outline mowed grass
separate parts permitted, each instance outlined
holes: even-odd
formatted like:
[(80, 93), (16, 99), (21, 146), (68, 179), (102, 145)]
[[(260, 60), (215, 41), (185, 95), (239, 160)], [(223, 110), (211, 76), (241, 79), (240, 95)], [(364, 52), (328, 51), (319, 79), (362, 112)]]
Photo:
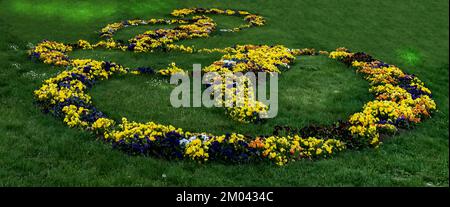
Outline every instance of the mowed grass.
[[(59, 1), (35, 2), (28, 0), (20, 0), (0, 3), (5, 10), (0, 14), (0, 63), (0, 186), (448, 186), (448, 124), (449, 120), (448, 81), (448, 1), (442, 0), (429, 2), (405, 0), (376, 2), (368, 0), (358, 1), (345, 0), (333, 1), (211, 1), (129, 1), (100, 1), (96, 3), (77, 3), (73, 1)], [(201, 165), (187, 161), (169, 161), (145, 157), (128, 156), (95, 139), (90, 133), (68, 128), (61, 121), (43, 113), (34, 105), (32, 92), (46, 79), (64, 69), (30, 61), (26, 54), (27, 47), (44, 39), (74, 43), (77, 39), (98, 40), (96, 31), (108, 23), (133, 18), (168, 18), (173, 9), (184, 7), (215, 7), (247, 10), (263, 15), (267, 20), (267, 25), (235, 33), (215, 33), (211, 38), (189, 40), (181, 43), (206, 48), (231, 46), (235, 44), (282, 44), (291, 48), (311, 47), (325, 51), (344, 46), (354, 51), (364, 51), (382, 60), (400, 67), (406, 72), (416, 74), (432, 90), (439, 109), (432, 117), (413, 129), (385, 141), (379, 150), (346, 151), (331, 159), (314, 161), (301, 161), (282, 167), (267, 164), (231, 165), (212, 163)], [(348, 68), (322, 57), (299, 57), (290, 70), (280, 75), (279, 112), (277, 117), (261, 125), (244, 125), (231, 121), (221, 109), (189, 108), (173, 109), (168, 100), (173, 85), (168, 84), (167, 80), (144, 75), (118, 77), (98, 83), (90, 92), (96, 105), (113, 118), (124, 116), (137, 121), (155, 121), (195, 131), (222, 133), (233, 131), (251, 134), (270, 133), (274, 125), (283, 124), (300, 127), (313, 123), (324, 124), (347, 118), (349, 114), (359, 111), (363, 104), (370, 99), (367, 83)], [(73, 56), (115, 61), (129, 67), (149, 66), (161, 69), (174, 60), (188, 70), (194, 62), (207, 65), (220, 58), (220, 54), (184, 54), (176, 53), (134, 54), (99, 50), (73, 52)], [(214, 16), (219, 28), (228, 28), (243, 23), (239, 19)], [(117, 34), (122, 40), (146, 30), (145, 26), (124, 30)], [(32, 3), (38, 3), (40, 8), (31, 7)]]
[[(240, 124), (226, 116), (224, 108), (193, 108), (173, 108), (170, 102), (170, 95), (175, 86), (169, 84), (167, 78), (143, 75), (137, 77), (133, 75), (124, 76), (97, 84), (92, 90), (93, 100), (99, 108), (111, 115), (118, 120), (123, 117), (142, 122), (151, 120), (158, 123), (169, 124), (194, 132), (210, 132), (216, 134), (224, 134), (228, 132), (237, 132), (252, 135), (271, 134), (276, 125), (288, 125), (292, 127), (300, 128), (309, 124), (330, 124), (338, 120), (346, 119), (352, 111), (357, 111), (370, 97), (366, 92), (368, 88), (366, 82), (351, 70), (334, 61), (324, 57), (302, 57), (290, 70), (284, 73), (279, 77), (278, 94), (279, 107), (277, 116), (259, 124)], [(349, 81), (353, 83), (350, 88), (346, 85)], [(337, 74), (332, 76), (329, 74)]]

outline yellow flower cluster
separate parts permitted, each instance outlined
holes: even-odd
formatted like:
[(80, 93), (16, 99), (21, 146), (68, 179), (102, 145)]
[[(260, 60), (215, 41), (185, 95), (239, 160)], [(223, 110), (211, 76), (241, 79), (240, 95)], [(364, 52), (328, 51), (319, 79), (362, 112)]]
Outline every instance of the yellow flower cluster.
[(172, 11), (171, 14), (172, 16), (179, 17), (184, 17), (188, 15), (192, 14), (196, 12), (194, 9), (187, 8), (183, 8), (181, 9), (177, 9)]
[(374, 86), (369, 89), (369, 92), (375, 94), (377, 100), (387, 100), (395, 102), (400, 101), (406, 99), (411, 99), (412, 97), (410, 93), (409, 93), (404, 89), (398, 86), (395, 86), (391, 84), (386, 84), (384, 85), (378, 85)]
[[(334, 154), (345, 149), (345, 144), (341, 141), (334, 139), (319, 139), (314, 137), (302, 138), (297, 135), (292, 136), (271, 136), (266, 138), (262, 137), (257, 137), (249, 142), (248, 147), (255, 149), (261, 157), (272, 161), (278, 165), (285, 165), (286, 163), (301, 159), (311, 159), (321, 157), (329, 157)], [(238, 144), (245, 142), (246, 138), (241, 134), (232, 133), (234, 134), (230, 134), (229, 139), (225, 139), (226, 135), (216, 136), (205, 136), (206, 138), (198, 138), (202, 136), (198, 133), (196, 138), (186, 142), (185, 155), (193, 160), (202, 161), (207, 161), (209, 157), (208, 150), (213, 142), (217, 142), (220, 144), (233, 144), (234, 149), (238, 149), (240, 145)]]
[(352, 133), (353, 134), (357, 134), (362, 137), (366, 137), (370, 139), (371, 138), (376, 136), (378, 140), (378, 135), (376, 129), (376, 125), (379, 120), (379, 119), (369, 114), (369, 115), (365, 114), (361, 112), (358, 112), (349, 117), (349, 121), (352, 125), (349, 129)]
[(88, 111), (88, 110), (83, 107), (78, 107), (74, 105), (70, 105), (68, 106), (64, 106), (62, 110), (65, 114), (64, 121), (69, 127), (75, 127), (79, 126), (83, 127), (83, 128), (88, 126), (88, 124), (86, 121), (82, 121), (80, 118), (81, 115), (89, 112)]
[[(363, 112), (356, 113), (350, 117), (349, 121), (351, 125), (349, 129), (351, 133), (357, 135), (362, 139), (368, 140), (370, 144), (376, 147), (380, 143), (379, 136), (379, 128), (383, 128), (393, 130), (397, 130), (392, 124), (401, 116), (401, 112), (397, 103), (389, 101), (373, 101), (366, 104), (363, 108)], [(384, 123), (379, 123), (381, 117), (387, 121)], [(404, 113), (408, 113), (407, 111)]]
[[(109, 24), (105, 27), (101, 29), (101, 37), (104, 37), (108, 39), (107, 41), (100, 41), (95, 44), (89, 44), (86, 40), (79, 41), (79, 44), (82, 49), (89, 49), (99, 47), (104, 47), (110, 49), (120, 49), (124, 51), (130, 49), (136, 52), (153, 52), (154, 49), (161, 48), (165, 50), (173, 50), (191, 53), (194, 51), (194, 47), (172, 44), (176, 41), (200, 37), (208, 37), (211, 32), (215, 30), (216, 25), (212, 18), (203, 15), (201, 16), (195, 16), (190, 19), (161, 19), (139, 20), (140, 19), (130, 20)], [(203, 9), (195, 8), (193, 9), (180, 9), (172, 11), (172, 16), (179, 17), (183, 17), (192, 14), (213, 14), (236, 15), (244, 16), (244, 20), (249, 23), (236, 27), (229, 30), (235, 32), (248, 27), (264, 25), (265, 21), (262, 16), (251, 14), (245, 11), (241, 11), (214, 9)], [(166, 29), (150, 30), (136, 36), (128, 41), (129, 45), (123, 45), (113, 40), (113, 36), (115, 32), (129, 26), (146, 25), (149, 24), (182, 24), (174, 29)]]
[[(436, 109), (436, 104), (430, 97), (431, 91), (416, 77), (404, 73), (397, 67), (393, 65), (389, 65), (376, 60), (369, 62), (354, 60), (351, 64), (356, 68), (358, 73), (362, 73), (369, 82), (371, 87), (368, 91), (375, 95), (375, 101), (368, 102), (363, 108), (362, 112), (356, 113), (349, 117), (349, 121), (351, 125), (349, 129), (351, 133), (370, 145), (377, 147), (380, 143), (380, 132), (387, 132), (391, 133), (397, 131), (397, 126), (401, 125), (405, 122), (416, 123), (420, 122), (422, 118), (429, 117), (432, 111)], [(344, 47), (338, 50), (330, 53), (330, 58), (337, 59), (342, 59), (346, 57), (353, 57), (355, 54), (348, 52)]]
[(57, 83), (66, 78), (71, 76), (72, 73), (68, 71), (64, 71), (54, 77), (44, 81), (44, 85), (39, 89), (34, 91), (35, 97), (40, 101), (44, 101), (49, 102), (52, 104), (57, 104), (58, 102), (62, 102), (71, 97), (76, 97), (88, 103), (91, 101), (91, 97), (83, 92), (87, 88), (81, 81), (77, 80), (71, 80), (66, 83), (72, 87), (59, 87)]
[[(265, 21), (263, 17), (258, 15), (252, 14), (246, 15), (244, 19), (252, 25), (261, 26), (265, 24)], [(240, 27), (247, 27), (244, 25), (242, 26)]]
[(93, 49), (93, 47), (88, 41), (84, 40), (79, 40), (78, 42), (78, 46), (83, 49), (85, 50), (92, 49)]
[(113, 23), (106, 25), (107, 26), (101, 29), (102, 35), (102, 37), (111, 37), (114, 32), (118, 30), (123, 28), (124, 27), (123, 23), (119, 22), (115, 23)]
[(82, 106), (78, 106), (73, 104), (66, 105), (65, 103), (69, 100), (75, 100), (83, 102), (85, 104), (91, 104), (91, 97), (86, 93), (87, 85), (82, 81), (87, 81), (97, 79), (106, 79), (114, 73), (127, 73), (127, 70), (121, 66), (114, 64), (87, 59), (75, 59), (69, 63), (73, 68), (67, 71), (64, 71), (52, 78), (45, 80), (43, 85), (38, 89), (34, 91), (34, 95), (39, 102), (44, 104), (47, 108), (52, 108), (61, 104), (64, 121), (69, 127), (75, 127), (99, 129), (108, 125), (108, 121), (103, 119), (96, 120), (93, 126), (89, 126), (88, 122), (81, 119), (82, 116), (88, 116), (92, 113), (89, 109)]
[(174, 74), (179, 74), (186, 75), (187, 73), (188, 72), (184, 70), (177, 66), (175, 62), (172, 62), (167, 68), (157, 71), (158, 74), (165, 76), (170, 76)]
[[(244, 123), (249, 123), (258, 120), (262, 117), (266, 116), (268, 108), (264, 103), (255, 100), (252, 82), (245, 76), (239, 76), (232, 75), (233, 73), (260, 72), (280, 72), (278, 66), (283, 66), (287, 67), (295, 58), (289, 49), (281, 45), (273, 46), (238, 45), (234, 48), (228, 48), (223, 51), (230, 51), (219, 60), (208, 66), (203, 69), (204, 72), (215, 72), (222, 76), (222, 83), (215, 85), (216, 89), (219, 88), (221, 92), (216, 100), (218, 105), (226, 106), (228, 114), (235, 120)], [(238, 85), (229, 87), (226, 82), (230, 76)], [(227, 99), (227, 95), (232, 97)]]
[(207, 143), (203, 144), (201, 139), (194, 139), (194, 140), (187, 144), (186, 147), (185, 151), (185, 155), (193, 160), (203, 161), (207, 161), (209, 157), (209, 154), (207, 153), (208, 149), (208, 144), (211, 142), (205, 142)]
[(141, 139), (147, 139), (151, 141), (155, 141), (157, 137), (164, 137), (167, 133), (172, 132), (176, 132), (183, 135), (183, 130), (180, 128), (175, 128), (174, 126), (157, 124), (153, 122), (142, 123), (134, 122), (129, 122), (126, 118), (122, 118), (122, 123), (118, 125), (118, 129), (113, 130), (110, 132), (106, 131), (104, 135), (105, 139), (112, 139), (117, 142), (122, 140), (126, 142), (125, 143), (131, 140), (136, 138)]
[(247, 28), (253, 26), (261, 26), (265, 24), (265, 21), (263, 17), (259, 15), (254, 14), (250, 14), (250, 13), (246, 11), (232, 10), (228, 9), (224, 10), (215, 8), (210, 9), (192, 8), (182, 8), (184, 9), (180, 9), (174, 10), (171, 14), (172, 16), (179, 17), (184, 17), (193, 14), (220, 14), (227, 15), (231, 16), (236, 15), (244, 16), (244, 20), (248, 22), (248, 24), (243, 24), (236, 28), (230, 29), (230, 31), (238, 31), (244, 28)]
[(338, 50), (330, 52), (329, 57), (333, 59), (342, 59), (352, 55), (353, 54), (348, 52), (345, 50), (342, 49)]
[(232, 119), (242, 123), (249, 123), (254, 122), (263, 118), (267, 116), (268, 107), (264, 104), (261, 102), (249, 99), (250, 98), (245, 98), (244, 102), (243, 100), (244, 105), (243, 106), (239, 106), (231, 107), (227, 108), (227, 112)]
[[(289, 49), (281, 45), (272, 46), (262, 45), (264, 46), (250, 45), (238, 45), (232, 50), (228, 49), (229, 53), (225, 54), (219, 61), (216, 61), (211, 65), (205, 68), (204, 67), (204, 72), (217, 72), (221, 74), (229, 72), (233, 73), (240, 72), (244, 73), (249, 71), (256, 72), (281, 72), (277, 66), (282, 66), (286, 67), (296, 59), (292, 54)], [(233, 67), (226, 67), (224, 66), (227, 61)]]
[(331, 51), (333, 52), (329, 53), (329, 57), (333, 59), (342, 59), (351, 55), (352, 54), (345, 51)]
[(115, 32), (126, 27), (131, 26), (145, 25), (152, 24), (184, 24), (189, 23), (189, 21), (184, 19), (169, 19), (171, 20), (163, 19), (157, 19), (151, 18), (153, 19), (145, 20), (136, 19), (132, 20), (128, 20), (120, 22), (112, 23), (107, 25), (103, 28), (101, 30), (101, 37), (108, 38), (112, 38)]
[(66, 52), (68, 52), (72, 51), (72, 46), (64, 45), (65, 44), (52, 41), (43, 41), (35, 46), (32, 50), (29, 51), (29, 53), (32, 57), (36, 57), (38, 58), (46, 64), (52, 64), (58, 66), (65, 66), (69, 65), (70, 62), (67, 57)]
[(112, 38), (107, 40), (106, 41), (102, 40), (91, 46), (94, 48), (102, 47), (108, 49), (117, 49), (115, 48), (122, 49), (124, 52), (126, 49), (126, 47), (125, 46), (121, 46), (120, 43), (115, 42)]
[(421, 121), (422, 116), (423, 117), (430, 117), (432, 112), (436, 110), (436, 104), (433, 99), (426, 95), (422, 95), (422, 96), (415, 99), (414, 100), (410, 99), (406, 99), (401, 101), (400, 103), (401, 105), (405, 105), (407, 107), (411, 107), (414, 115), (415, 115), (413, 121), (417, 122)]
[(194, 47), (192, 46), (188, 46), (172, 44), (168, 44), (167, 47), (168, 50), (173, 51), (178, 51), (188, 53), (193, 53), (194, 51)]
[(341, 151), (345, 149), (345, 144), (339, 140), (331, 139), (324, 140), (313, 137), (306, 138), (302, 138), (297, 135), (292, 136), (288, 136), (282, 137), (276, 136), (272, 136), (265, 138), (259, 138), (250, 143), (250, 147), (258, 148), (262, 149), (262, 156), (267, 158), (273, 161), (278, 165), (283, 165), (290, 161), (294, 161), (302, 158), (306, 158), (310, 159), (318, 157), (325, 157), (330, 156), (336, 152)]
[(371, 85), (386, 84), (397, 84), (397, 79), (405, 74), (398, 68), (394, 66), (388, 66), (390, 67), (376, 68), (371, 70), (370, 73), (366, 73), (366, 78), (369, 82)]
[(294, 56), (309, 55), (316, 55), (317, 53), (315, 49), (313, 48), (305, 48), (301, 49), (294, 49), (290, 50), (291, 52)]
[(97, 132), (102, 133), (109, 131), (115, 124), (115, 121), (111, 119), (107, 118), (99, 118), (91, 126), (93, 130)]
[(198, 134), (194, 134), (187, 132), (185, 132), (186, 137), (190, 137), (190, 140), (181, 140), (187, 142), (185, 148), (185, 156), (189, 157), (190, 159), (199, 161), (203, 162), (204, 161), (208, 161), (209, 155), (208, 151), (210, 147), (213, 142), (217, 142), (220, 144), (231, 144), (235, 150), (239, 148), (239, 142), (245, 142), (245, 137), (241, 134), (233, 133), (229, 135), (228, 139), (225, 138), (228, 136), (224, 135), (216, 136), (203, 133)]
[(198, 37), (207, 37), (209, 33), (215, 29), (215, 25), (214, 21), (210, 18), (205, 16), (197, 16), (192, 19), (196, 21), (190, 24), (181, 25), (175, 29), (159, 29), (155, 31), (151, 30), (137, 36), (129, 40), (130, 44), (134, 45), (133, 51), (138, 52), (147, 52), (157, 48), (178, 49), (180, 50), (183, 49), (190, 52), (192, 48), (188, 47), (183, 47), (172, 44), (173, 42), (184, 39), (190, 39)]
[(256, 121), (262, 118), (267, 116), (268, 106), (261, 102), (256, 100), (254, 88), (251, 81), (245, 76), (238, 76), (232, 75), (231, 77), (237, 84), (228, 88), (227, 77), (231, 76), (229, 76), (223, 75), (221, 84), (214, 85), (216, 91), (221, 91), (215, 100), (217, 105), (226, 107), (228, 113), (231, 118), (239, 122), (244, 123), (248, 123)]
[[(169, 20), (161, 19), (139, 20), (127, 20), (127, 21), (109, 24), (101, 30), (102, 36), (108, 38), (108, 41), (102, 41), (94, 45), (95, 48), (101, 46), (109, 48), (118, 48), (123, 50), (127, 50), (131, 47), (134, 52), (151, 52), (157, 48), (163, 48), (169, 50), (175, 50), (190, 53), (194, 51), (193, 47), (173, 44), (176, 41), (184, 39), (189, 39), (199, 37), (208, 37), (211, 32), (215, 30), (216, 25), (212, 19), (206, 16), (195, 16), (190, 19), (175, 19)], [(248, 27), (265, 25), (263, 17), (244, 11), (225, 10), (217, 9), (201, 9), (195, 8), (193, 9), (180, 9), (172, 11), (172, 15), (176, 17), (183, 17), (192, 14), (209, 14), (242, 15), (248, 23), (229, 30), (235, 32)], [(182, 24), (174, 29), (166, 29), (150, 30), (129, 40), (130, 46), (123, 46), (112, 39), (113, 34), (120, 29), (129, 26), (143, 25), (141, 24)]]
[[(190, 19), (158, 19), (140, 20), (138, 19), (112, 23), (101, 29), (101, 37), (107, 37), (106, 41), (102, 40), (94, 44), (92, 44), (85, 40), (78, 40), (78, 46), (82, 49), (91, 49), (99, 47), (103, 47), (109, 49), (120, 49), (124, 51), (131, 48), (136, 52), (151, 52), (157, 48), (164, 48), (168, 50), (175, 50), (190, 53), (194, 52), (194, 48), (190, 46), (178, 45), (172, 43), (184, 39), (189, 39), (199, 37), (207, 37), (214, 30), (216, 25), (212, 19), (206, 16), (195, 16)], [(181, 17), (188, 14), (219, 14), (232, 15), (237, 14), (245, 16), (245, 20), (250, 23), (233, 29), (233, 31), (239, 31), (240, 29), (249, 27), (253, 25), (260, 26), (264, 24), (264, 19), (260, 16), (251, 14), (244, 11), (240, 11), (213, 9), (182, 9), (173, 11), (173, 16), (177, 17)], [(166, 29), (150, 30), (129, 40), (129, 45), (123, 45), (112, 38), (115, 32), (129, 26), (145, 25), (148, 24), (182, 24), (175, 29)], [(65, 52), (71, 51), (71, 47), (63, 45), (55, 45), (55, 42), (45, 41), (37, 46), (34, 50), (38, 53), (43, 53), (40, 58), (49, 64), (54, 62), (60, 65), (67, 65)], [(53, 52), (47, 54), (45, 50), (53, 50)], [(66, 51), (64, 47), (68, 47)]]
[[(128, 73), (128, 70), (122, 66), (121, 65), (113, 64), (106, 70), (104, 67), (105, 64), (111, 64), (102, 61), (98, 61), (90, 59), (76, 59), (71, 63), (74, 67), (71, 71), (72, 73), (85, 75), (88, 79), (101, 79), (99, 80), (107, 79), (112, 75), (115, 73)], [(88, 68), (88, 72), (86, 72), (87, 67)]]

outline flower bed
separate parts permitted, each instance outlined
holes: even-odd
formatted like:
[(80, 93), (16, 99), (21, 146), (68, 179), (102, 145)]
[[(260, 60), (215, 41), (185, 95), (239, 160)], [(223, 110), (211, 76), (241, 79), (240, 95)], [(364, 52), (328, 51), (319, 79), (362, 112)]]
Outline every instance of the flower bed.
[[(215, 14), (243, 16), (248, 23), (231, 30), (236, 31), (253, 26), (262, 26), (265, 20), (260, 16), (244, 11), (196, 8), (175, 10), (171, 15), (181, 18), (169, 20), (162, 19), (140, 20), (131, 20), (107, 25), (102, 31), (101, 36), (107, 39), (94, 44), (81, 40), (74, 44), (66, 44), (49, 41), (42, 42), (30, 51), (30, 56), (52, 65), (69, 67), (68, 69), (45, 81), (41, 87), (34, 92), (37, 104), (44, 110), (63, 120), (68, 126), (90, 131), (98, 137), (116, 148), (131, 154), (137, 154), (174, 159), (192, 159), (200, 162), (213, 161), (246, 163), (267, 160), (279, 165), (301, 159), (313, 159), (330, 157), (339, 151), (365, 147), (378, 147), (383, 138), (394, 133), (403, 128), (408, 129), (431, 115), (436, 108), (429, 89), (416, 77), (405, 73), (395, 66), (379, 61), (364, 53), (353, 53), (342, 47), (329, 53), (324, 51), (317, 52), (313, 49), (289, 49), (283, 46), (245, 45), (224, 48), (200, 49), (172, 43), (180, 40), (208, 36), (215, 28), (215, 22), (210, 18), (198, 14)], [(71, 59), (67, 54), (75, 49), (91, 50), (99, 47), (138, 52), (149, 52), (177, 50), (185, 52), (219, 52), (224, 53), (221, 59), (204, 68), (203, 72), (268, 72), (282, 72), (281, 68), (288, 68), (298, 55), (326, 55), (349, 66), (364, 76), (370, 85), (369, 92), (375, 95), (375, 100), (366, 103), (361, 111), (350, 116), (347, 121), (341, 122), (328, 126), (310, 126), (300, 129), (292, 129), (288, 127), (277, 127), (272, 135), (265, 135), (250, 137), (234, 132), (222, 135), (188, 132), (170, 125), (163, 125), (152, 122), (144, 123), (132, 122), (123, 117), (120, 121), (110, 119), (93, 105), (88, 90), (98, 81), (106, 80), (115, 75), (128, 74), (143, 74), (168, 75), (184, 71), (173, 63), (167, 68), (156, 71), (151, 68), (139, 68), (131, 69), (112, 62), (87, 59)], [(126, 44), (113, 40), (113, 34), (121, 28), (143, 24), (176, 24), (182, 24), (174, 29), (163, 29), (148, 31), (131, 39)], [(230, 116), (238, 121), (247, 123), (255, 121), (260, 113), (268, 109), (261, 103), (227, 109)], [(254, 99), (246, 96), (246, 103)], [(184, 18), (189, 15), (196, 15), (191, 18)]]

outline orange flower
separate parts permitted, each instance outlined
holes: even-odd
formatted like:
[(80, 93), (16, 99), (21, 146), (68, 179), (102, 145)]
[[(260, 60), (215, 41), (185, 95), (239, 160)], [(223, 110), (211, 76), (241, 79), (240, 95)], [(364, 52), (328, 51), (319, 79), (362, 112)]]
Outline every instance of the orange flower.
[(257, 138), (254, 140), (253, 140), (249, 143), (249, 147), (254, 148), (264, 148), (264, 144), (262, 140), (258, 137), (259, 138)]

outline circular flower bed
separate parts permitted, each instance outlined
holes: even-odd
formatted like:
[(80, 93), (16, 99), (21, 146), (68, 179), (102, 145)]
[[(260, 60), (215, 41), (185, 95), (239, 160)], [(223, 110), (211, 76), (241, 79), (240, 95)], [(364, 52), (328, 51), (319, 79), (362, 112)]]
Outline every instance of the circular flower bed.
[[(242, 16), (247, 23), (225, 32), (234, 32), (254, 26), (262, 26), (265, 22), (263, 17), (244, 11), (194, 8), (174, 10), (172, 14), (176, 19), (129, 20), (108, 25), (101, 30), (100, 36), (107, 39), (94, 44), (82, 39), (72, 45), (50, 41), (43, 41), (30, 51), (30, 56), (45, 63), (60, 66), (67, 66), (68, 69), (45, 81), (43, 85), (34, 92), (37, 103), (44, 112), (48, 112), (61, 119), (69, 126), (89, 131), (115, 148), (129, 153), (173, 159), (191, 159), (201, 162), (216, 161), (246, 163), (267, 160), (279, 165), (301, 159), (313, 159), (330, 157), (340, 151), (365, 147), (378, 147), (384, 137), (395, 133), (400, 129), (408, 129), (431, 115), (436, 108), (436, 104), (431, 98), (431, 92), (417, 77), (405, 73), (395, 66), (379, 61), (364, 53), (353, 53), (344, 48), (329, 52), (321, 51), (317, 52), (313, 49), (289, 49), (280, 45), (273, 46), (261, 45), (240, 45), (224, 48), (195, 48), (191, 46), (175, 45), (174, 41), (209, 36), (216, 28), (215, 22), (204, 14), (217, 14)], [(275, 127), (273, 135), (250, 137), (232, 132), (222, 135), (188, 132), (170, 125), (163, 125), (152, 122), (142, 123), (129, 121), (125, 118), (118, 120), (110, 119), (93, 105), (88, 90), (97, 82), (120, 74), (148, 74), (165, 76), (180, 72), (190, 74), (172, 63), (168, 68), (157, 70), (150, 68), (127, 68), (112, 62), (69, 58), (68, 53), (75, 49), (89, 50), (100, 48), (139, 52), (166, 52), (175, 50), (192, 53), (203, 53), (219, 52), (224, 54), (221, 59), (204, 68), (203, 72), (216, 72), (220, 74), (227, 72), (282, 72), (282, 68), (287, 69), (298, 55), (326, 55), (354, 69), (370, 83), (370, 91), (376, 99), (366, 103), (361, 111), (350, 116), (347, 121), (341, 121), (329, 126), (309, 126), (298, 130), (286, 126)], [(254, 99), (246, 96), (244, 106), (229, 108), (226, 112), (237, 121), (245, 123), (259, 121), (258, 117), (267, 110), (267, 106), (260, 102), (250, 104)], [(127, 43), (113, 40), (114, 33), (121, 28), (144, 24), (180, 24), (172, 29), (150, 30), (131, 39)]]

